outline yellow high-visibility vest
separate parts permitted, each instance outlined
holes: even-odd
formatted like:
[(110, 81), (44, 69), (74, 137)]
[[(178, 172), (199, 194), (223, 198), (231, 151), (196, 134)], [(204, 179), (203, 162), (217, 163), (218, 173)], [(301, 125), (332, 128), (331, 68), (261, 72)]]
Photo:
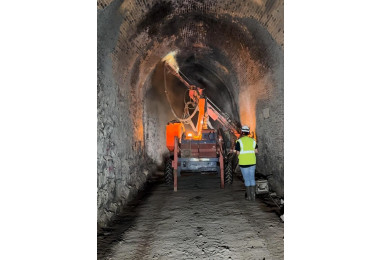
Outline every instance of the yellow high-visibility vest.
[(236, 141), (239, 142), (240, 146), (240, 153), (238, 157), (239, 159), (239, 165), (249, 165), (256, 164), (256, 159), (255, 152), (256, 142), (254, 139), (247, 136), (244, 136)]

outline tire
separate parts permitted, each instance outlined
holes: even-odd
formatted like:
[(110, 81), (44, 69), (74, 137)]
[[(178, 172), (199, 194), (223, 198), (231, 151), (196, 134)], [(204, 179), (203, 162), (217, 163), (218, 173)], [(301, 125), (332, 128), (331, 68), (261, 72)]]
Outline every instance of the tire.
[(164, 177), (166, 184), (171, 185), (172, 185), (174, 181), (173, 174), (173, 170), (174, 170), (172, 166), (172, 160), (170, 158), (167, 158), (166, 162), (165, 160), (165, 166)]
[(233, 164), (231, 159), (233, 158), (229, 157), (225, 165), (224, 174), (224, 178), (225, 184), (232, 184), (233, 182), (233, 169), (232, 164)]

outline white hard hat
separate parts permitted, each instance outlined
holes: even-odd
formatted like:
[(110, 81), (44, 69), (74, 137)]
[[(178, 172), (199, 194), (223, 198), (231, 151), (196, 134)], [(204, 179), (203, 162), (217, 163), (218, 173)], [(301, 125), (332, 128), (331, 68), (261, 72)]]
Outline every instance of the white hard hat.
[(250, 130), (249, 126), (244, 125), (242, 128), (242, 132), (248, 132), (249, 134)]

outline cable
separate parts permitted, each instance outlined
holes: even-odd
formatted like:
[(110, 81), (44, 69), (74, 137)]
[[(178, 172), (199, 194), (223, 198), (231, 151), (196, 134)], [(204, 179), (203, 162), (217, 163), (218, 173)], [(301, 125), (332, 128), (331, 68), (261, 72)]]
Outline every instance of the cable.
[(275, 201), (271, 196), (270, 193), (268, 194), (269, 196), (278, 208), (281, 208)]
[(186, 124), (190, 124), (191, 119), (193, 118), (198, 110), (198, 106), (196, 106), (196, 108), (190, 116), (186, 118), (182, 119), (178, 117), (174, 111), (169, 98), (167, 89), (166, 76), (166, 68), (164, 65), (164, 84), (166, 97), (168, 101), (170, 107), (173, 115), (174, 115), (177, 120), (181, 122)]

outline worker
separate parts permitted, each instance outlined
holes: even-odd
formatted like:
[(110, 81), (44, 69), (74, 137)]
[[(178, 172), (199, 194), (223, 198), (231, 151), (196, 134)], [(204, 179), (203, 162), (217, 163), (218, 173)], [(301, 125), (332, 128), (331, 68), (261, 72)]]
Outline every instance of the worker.
[(247, 126), (242, 126), (242, 133), (241, 137), (236, 141), (235, 150), (238, 156), (239, 161), (239, 165), (243, 176), (246, 189), (246, 195), (247, 193), (246, 199), (255, 201), (255, 187), (256, 189), (255, 180), (256, 158), (256, 153), (258, 153), (258, 147), (255, 139), (248, 136), (250, 132), (250, 128)]

